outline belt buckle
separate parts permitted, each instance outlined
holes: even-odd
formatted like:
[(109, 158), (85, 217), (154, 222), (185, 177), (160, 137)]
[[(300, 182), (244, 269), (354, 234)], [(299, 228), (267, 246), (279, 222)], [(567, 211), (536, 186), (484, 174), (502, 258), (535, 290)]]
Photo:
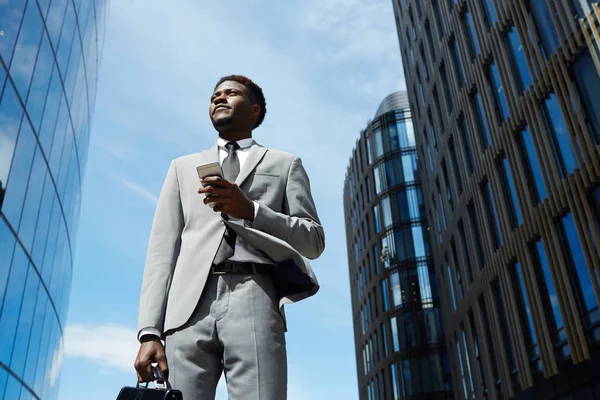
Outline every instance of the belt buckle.
[(216, 271), (215, 269), (216, 265), (213, 264), (211, 268), (211, 271), (213, 275), (223, 275), (227, 273), (223, 271)]

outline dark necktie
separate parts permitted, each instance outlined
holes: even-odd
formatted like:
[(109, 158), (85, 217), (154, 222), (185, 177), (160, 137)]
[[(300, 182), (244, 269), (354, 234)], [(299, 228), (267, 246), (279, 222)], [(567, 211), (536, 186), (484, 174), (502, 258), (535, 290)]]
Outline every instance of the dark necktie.
[[(235, 181), (240, 171), (240, 164), (236, 152), (239, 148), (239, 145), (235, 142), (228, 142), (226, 146), (228, 154), (222, 163), (222, 167), (224, 178), (231, 181)], [(223, 237), (214, 259), (213, 263), (217, 265), (229, 259), (234, 253), (236, 238), (236, 233), (227, 226)]]

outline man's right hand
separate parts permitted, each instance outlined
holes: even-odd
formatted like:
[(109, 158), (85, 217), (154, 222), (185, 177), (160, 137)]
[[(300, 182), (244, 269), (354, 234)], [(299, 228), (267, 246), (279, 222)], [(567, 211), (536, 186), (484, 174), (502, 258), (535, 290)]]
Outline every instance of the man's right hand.
[(138, 382), (150, 382), (154, 380), (154, 377), (152, 371), (152, 363), (157, 363), (159, 368), (163, 373), (166, 379), (168, 379), (168, 365), (164, 347), (159, 337), (152, 335), (146, 335), (141, 338), (141, 345), (134, 364), (137, 374)]

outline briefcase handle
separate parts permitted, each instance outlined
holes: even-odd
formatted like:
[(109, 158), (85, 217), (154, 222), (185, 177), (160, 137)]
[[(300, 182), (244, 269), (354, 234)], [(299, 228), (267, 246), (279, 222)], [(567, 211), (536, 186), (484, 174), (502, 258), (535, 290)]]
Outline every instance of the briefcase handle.
[[(167, 379), (165, 379), (163, 372), (158, 367), (154, 366), (152, 366), (152, 372), (154, 377), (154, 381), (155, 389), (162, 390), (166, 390), (170, 388), (170, 385)], [(140, 388), (140, 382), (136, 383), (136, 388)], [(148, 386), (149, 382), (144, 382), (146, 389)]]

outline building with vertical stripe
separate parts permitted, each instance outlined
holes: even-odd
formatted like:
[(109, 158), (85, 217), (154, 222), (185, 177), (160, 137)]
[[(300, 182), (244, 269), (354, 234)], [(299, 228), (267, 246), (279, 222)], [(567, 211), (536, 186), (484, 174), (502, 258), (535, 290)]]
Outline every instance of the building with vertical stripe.
[(450, 357), (456, 399), (600, 399), (600, 153), (600, 61), (598, 24), (600, 13), (597, 0), (393, 0), (396, 21), (416, 139), (425, 212), (432, 233), (431, 254), (439, 283), (446, 344)]

